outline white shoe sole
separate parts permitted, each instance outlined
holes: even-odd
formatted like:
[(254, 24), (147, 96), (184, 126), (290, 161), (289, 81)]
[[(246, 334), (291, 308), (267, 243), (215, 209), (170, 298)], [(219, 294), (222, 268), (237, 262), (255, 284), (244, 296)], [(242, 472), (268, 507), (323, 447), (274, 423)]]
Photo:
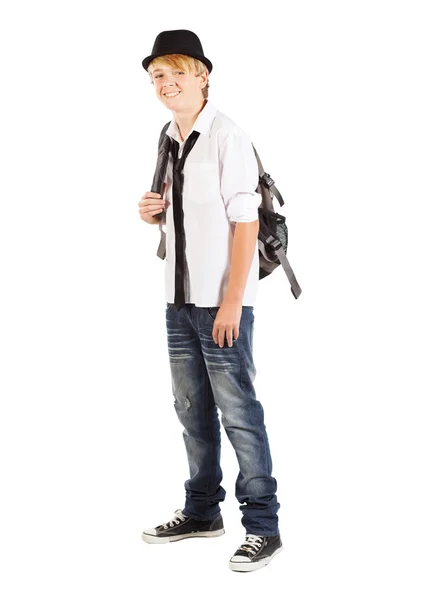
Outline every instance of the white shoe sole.
[(143, 541), (153, 544), (158, 544), (178, 541), (184, 539), (196, 537), (203, 537), (208, 538), (222, 536), (225, 532), (224, 528), (219, 530), (211, 531), (205, 531), (190, 533), (179, 535), (167, 537), (163, 537), (150, 534), (143, 532), (142, 537)]
[(229, 568), (234, 571), (245, 572), (253, 571), (265, 567), (271, 560), (271, 559), (283, 550), (282, 544), (272, 555), (258, 562), (251, 562), (245, 561), (241, 562), (241, 561), (237, 562), (230, 560), (229, 563)]

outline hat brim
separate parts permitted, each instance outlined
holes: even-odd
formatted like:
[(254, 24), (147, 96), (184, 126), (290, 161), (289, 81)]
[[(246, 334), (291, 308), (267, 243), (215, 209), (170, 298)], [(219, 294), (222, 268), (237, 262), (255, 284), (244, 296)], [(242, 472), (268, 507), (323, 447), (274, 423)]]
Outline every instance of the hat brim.
[[(213, 66), (210, 60), (203, 56), (195, 54), (186, 53), (182, 53), (191, 56), (199, 60), (205, 64), (207, 68), (209, 73), (211, 73)], [(142, 62), (143, 68), (147, 71), (150, 63), (156, 58), (160, 56), (163, 56), (171, 53), (167, 52), (163, 52), (165, 53), (154, 54), (146, 57)]]

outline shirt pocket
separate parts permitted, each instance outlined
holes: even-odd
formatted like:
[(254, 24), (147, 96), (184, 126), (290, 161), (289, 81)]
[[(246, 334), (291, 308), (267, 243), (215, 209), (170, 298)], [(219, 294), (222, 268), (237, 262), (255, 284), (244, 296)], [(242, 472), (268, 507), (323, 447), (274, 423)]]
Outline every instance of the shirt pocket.
[(218, 165), (213, 162), (185, 162), (184, 169), (184, 175), (183, 196), (185, 195), (188, 202), (201, 205), (208, 203), (219, 195), (220, 189)]

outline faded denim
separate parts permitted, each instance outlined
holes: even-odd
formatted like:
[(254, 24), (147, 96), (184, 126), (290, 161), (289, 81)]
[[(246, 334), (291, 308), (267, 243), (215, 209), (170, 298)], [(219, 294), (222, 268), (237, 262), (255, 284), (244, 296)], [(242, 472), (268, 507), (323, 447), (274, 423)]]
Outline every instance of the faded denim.
[(241, 521), (248, 534), (271, 536), (279, 533), (277, 512), (280, 507), (276, 497), (277, 481), (272, 475), (272, 462), (265, 424), (263, 407), (256, 397), (253, 383), (256, 373), (252, 355), (254, 318), (253, 306), (243, 306), (238, 337), (230, 348), (226, 338), (222, 348), (214, 342), (212, 335), (214, 322), (219, 307), (197, 307), (193, 304), (186, 304), (179, 312), (173, 303), (168, 303), (165, 310), (168, 346), (175, 409), (179, 419), (184, 428), (183, 435), (191, 477), (184, 482), (186, 498), (183, 513), (197, 520), (211, 520), (220, 514), (220, 503), (225, 499), (226, 491), (221, 484), (223, 475), (220, 463), (221, 438), (218, 408), (221, 412), (221, 421), (238, 459), (239, 471), (235, 487), (235, 494), (243, 514)]

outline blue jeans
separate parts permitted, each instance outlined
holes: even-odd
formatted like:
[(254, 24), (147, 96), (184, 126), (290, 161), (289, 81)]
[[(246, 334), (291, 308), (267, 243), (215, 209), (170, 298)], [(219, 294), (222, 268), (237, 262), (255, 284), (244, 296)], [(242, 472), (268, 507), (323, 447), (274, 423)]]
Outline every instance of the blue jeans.
[(218, 307), (198, 307), (193, 304), (186, 304), (179, 312), (173, 303), (167, 303), (166, 316), (168, 347), (175, 409), (179, 419), (184, 428), (183, 435), (189, 465), (190, 477), (184, 483), (186, 498), (183, 513), (197, 520), (211, 520), (220, 514), (220, 502), (224, 501), (226, 492), (221, 483), (223, 474), (220, 464), (221, 436), (218, 409), (222, 412), (221, 421), (238, 459), (239, 471), (235, 487), (235, 494), (243, 514), (241, 521), (248, 534), (271, 536), (279, 533), (277, 512), (280, 506), (276, 497), (277, 481), (272, 475), (272, 463), (262, 404), (256, 398), (253, 382), (256, 374), (252, 356), (254, 319), (253, 306), (243, 306), (238, 337), (230, 348), (226, 338), (222, 348), (213, 340), (212, 333)]

